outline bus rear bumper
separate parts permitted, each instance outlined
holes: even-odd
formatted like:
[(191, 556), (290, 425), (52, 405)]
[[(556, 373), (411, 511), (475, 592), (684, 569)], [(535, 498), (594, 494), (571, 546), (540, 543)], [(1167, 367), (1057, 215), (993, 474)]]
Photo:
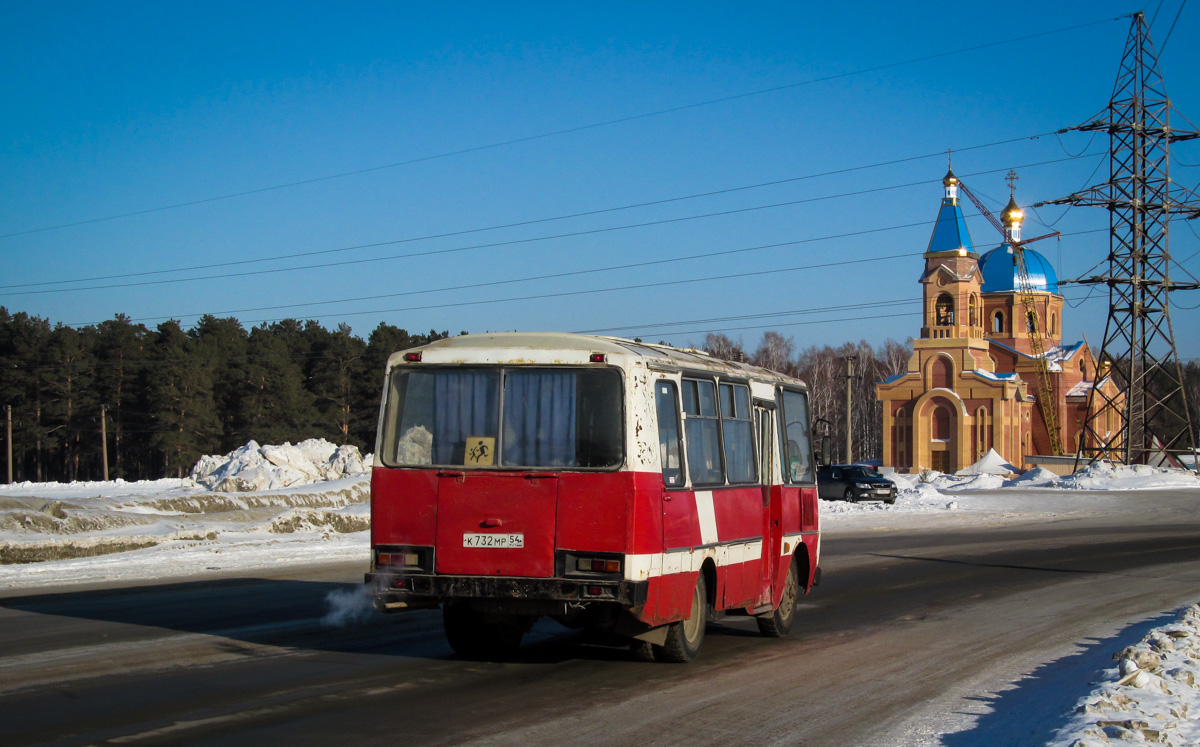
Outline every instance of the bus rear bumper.
[(375, 571), (365, 574), (365, 581), (372, 589), (376, 609), (387, 612), (434, 607), (443, 602), (469, 599), (504, 605), (520, 606), (522, 602), (544, 603), (547, 608), (566, 608), (594, 602), (614, 603), (629, 608), (641, 607), (646, 602), (649, 583), (644, 581), (549, 578), (498, 577), (443, 575), (412, 575)]

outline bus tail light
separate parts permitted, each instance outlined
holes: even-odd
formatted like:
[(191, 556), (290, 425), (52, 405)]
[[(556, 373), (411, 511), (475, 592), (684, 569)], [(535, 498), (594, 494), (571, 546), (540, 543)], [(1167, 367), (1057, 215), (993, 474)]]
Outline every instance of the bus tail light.
[(421, 352), (410, 352), (404, 354), (403, 358), (405, 362), (421, 362), (422, 356)]
[(617, 573), (621, 573), (621, 562), (615, 559), (593, 558), (585, 558), (578, 558), (577, 568), (581, 571), (588, 572)]
[(588, 360), (592, 363), (606, 363), (606, 354), (600, 353), (591, 353)]
[(419, 554), (414, 552), (379, 552), (377, 556), (377, 566), (400, 566), (408, 568), (420, 567), (421, 563)]

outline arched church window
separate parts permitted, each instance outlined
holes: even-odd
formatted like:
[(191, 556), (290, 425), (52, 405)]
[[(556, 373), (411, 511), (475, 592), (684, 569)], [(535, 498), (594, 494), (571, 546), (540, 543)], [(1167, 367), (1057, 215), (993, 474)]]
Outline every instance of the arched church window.
[(1053, 312), (1050, 313), (1049, 328), (1049, 334), (1052, 335), (1058, 334), (1058, 321), (1057, 314)]
[(969, 299), (969, 322), (970, 326), (974, 327), (979, 325), (977, 302), (976, 295), (972, 294)]
[(935, 305), (935, 324), (938, 326), (950, 326), (954, 324), (954, 304), (952, 296), (947, 293), (942, 293), (938, 298)]
[(1038, 329), (1038, 321), (1036, 312), (1030, 310), (1027, 314), (1027, 332), (1031, 335), (1035, 334)]
[(930, 366), (930, 386), (933, 388), (952, 388), (953, 371), (953, 367), (949, 358), (944, 355), (939, 355), (932, 362)]
[(950, 412), (945, 406), (937, 405), (932, 412), (932, 438), (935, 440), (946, 441), (950, 440)]
[(1005, 333), (1005, 317), (1004, 312), (997, 310), (993, 317), (992, 331), (996, 334), (1001, 334)]

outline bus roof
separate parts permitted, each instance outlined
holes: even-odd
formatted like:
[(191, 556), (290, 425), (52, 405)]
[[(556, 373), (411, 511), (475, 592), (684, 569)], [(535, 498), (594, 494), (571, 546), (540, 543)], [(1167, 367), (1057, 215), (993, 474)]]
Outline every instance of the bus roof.
[(424, 364), (586, 364), (593, 353), (604, 354), (613, 363), (627, 363), (637, 360), (656, 368), (711, 371), (749, 378), (795, 384), (803, 384), (799, 380), (765, 368), (716, 358), (703, 351), (635, 341), (618, 337), (549, 332), (505, 332), (464, 335), (440, 339), (426, 345), (395, 353), (389, 358), (388, 368), (404, 363), (405, 353), (421, 352)]

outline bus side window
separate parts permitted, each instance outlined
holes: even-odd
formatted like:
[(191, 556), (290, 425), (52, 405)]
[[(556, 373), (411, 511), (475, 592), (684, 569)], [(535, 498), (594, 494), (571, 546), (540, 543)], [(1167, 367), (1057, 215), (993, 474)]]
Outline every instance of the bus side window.
[(782, 390), (780, 398), (782, 406), (780, 415), (783, 432), (783, 441), (786, 448), (784, 475), (786, 481), (790, 483), (808, 483), (815, 479), (813, 468), (811, 437), (809, 429), (809, 416), (807, 393)]
[(687, 443), (687, 464), (691, 485), (723, 485), (725, 481), (719, 428), (720, 424), (717, 408), (717, 400), (714, 381), (685, 379), (682, 383), (684, 427)]
[(682, 487), (683, 481), (682, 450), (680, 440), (679, 416), (675, 383), (670, 381), (661, 380), (656, 383), (656, 403), (660, 448), (660, 461), (664, 484), (668, 487)]
[(719, 387), (721, 406), (721, 418), (723, 433), (724, 458), (730, 483), (753, 483), (757, 481), (755, 458), (753, 446), (753, 422), (751, 418), (749, 404), (749, 388), (741, 384), (721, 383)]

